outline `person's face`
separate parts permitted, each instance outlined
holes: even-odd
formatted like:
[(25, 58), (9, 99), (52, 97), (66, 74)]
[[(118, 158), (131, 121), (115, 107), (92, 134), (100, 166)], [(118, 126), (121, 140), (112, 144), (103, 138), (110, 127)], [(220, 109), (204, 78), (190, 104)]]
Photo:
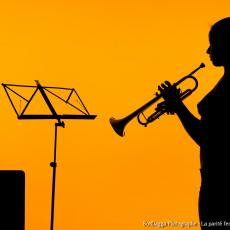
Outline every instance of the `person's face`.
[(222, 40), (218, 36), (210, 35), (209, 37), (209, 41), (210, 45), (208, 49), (207, 48), (207, 53), (208, 53), (212, 62), (214, 66), (225, 66), (228, 62), (229, 64), (229, 55), (225, 46), (224, 45)]
[(211, 38), (210, 40), (210, 44), (208, 49), (207, 50), (207, 54), (209, 54), (210, 58), (210, 59), (212, 62), (214, 66), (223, 66), (224, 64), (224, 54), (223, 49), (214, 42), (211, 41)]

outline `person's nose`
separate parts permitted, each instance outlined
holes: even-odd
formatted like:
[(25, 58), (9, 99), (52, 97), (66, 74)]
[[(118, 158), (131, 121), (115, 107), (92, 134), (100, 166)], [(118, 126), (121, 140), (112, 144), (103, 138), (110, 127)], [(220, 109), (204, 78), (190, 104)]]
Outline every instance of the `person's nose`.
[(209, 46), (206, 52), (208, 53), (206, 54), (210, 54), (211, 48), (210, 46)]

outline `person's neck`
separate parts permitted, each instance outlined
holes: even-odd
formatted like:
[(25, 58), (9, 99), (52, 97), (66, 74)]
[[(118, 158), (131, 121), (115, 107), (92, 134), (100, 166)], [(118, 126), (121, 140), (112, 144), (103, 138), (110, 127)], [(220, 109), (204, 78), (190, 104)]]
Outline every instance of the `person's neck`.
[(228, 65), (227, 63), (224, 67), (224, 75), (230, 75), (230, 62)]

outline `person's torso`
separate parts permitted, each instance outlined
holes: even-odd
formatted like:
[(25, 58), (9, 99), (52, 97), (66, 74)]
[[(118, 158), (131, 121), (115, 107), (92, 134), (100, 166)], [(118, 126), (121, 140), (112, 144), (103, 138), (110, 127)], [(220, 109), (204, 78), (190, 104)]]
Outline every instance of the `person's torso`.
[(230, 114), (229, 109), (230, 105), (229, 100), (230, 93), (229, 80), (221, 79), (214, 89), (204, 97), (198, 105), (198, 110), (201, 116), (202, 133), (201, 144), (200, 146), (201, 150), (201, 168), (209, 168), (219, 170), (228, 167), (230, 171), (230, 137), (229, 133), (230, 129)]

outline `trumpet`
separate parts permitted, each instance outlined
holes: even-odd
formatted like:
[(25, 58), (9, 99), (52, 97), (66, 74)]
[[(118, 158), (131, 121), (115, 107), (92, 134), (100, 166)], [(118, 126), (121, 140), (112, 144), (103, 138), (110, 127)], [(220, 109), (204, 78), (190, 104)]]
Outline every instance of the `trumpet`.
[[(127, 116), (125, 117), (120, 119), (116, 119), (113, 117), (110, 118), (110, 123), (115, 132), (120, 136), (123, 137), (125, 134), (124, 130), (126, 125), (134, 118), (137, 117), (138, 122), (142, 125), (146, 127), (148, 124), (152, 122), (158, 118), (166, 112), (165, 110), (157, 110), (153, 113), (150, 116), (146, 117), (143, 112), (153, 104), (163, 97), (162, 92), (155, 97), (139, 108)], [(190, 95), (196, 90), (198, 86), (198, 82), (196, 78), (192, 75), (195, 73), (200, 69), (206, 66), (202, 62), (199, 67), (198, 67), (190, 73), (173, 84), (173, 86), (177, 86), (183, 82), (188, 79), (192, 79), (194, 82), (194, 87), (190, 89), (186, 89), (184, 92), (180, 92), (179, 97), (182, 100), (189, 96)], [(146, 121), (142, 121), (140, 117), (141, 115), (144, 116), (145, 120)]]

